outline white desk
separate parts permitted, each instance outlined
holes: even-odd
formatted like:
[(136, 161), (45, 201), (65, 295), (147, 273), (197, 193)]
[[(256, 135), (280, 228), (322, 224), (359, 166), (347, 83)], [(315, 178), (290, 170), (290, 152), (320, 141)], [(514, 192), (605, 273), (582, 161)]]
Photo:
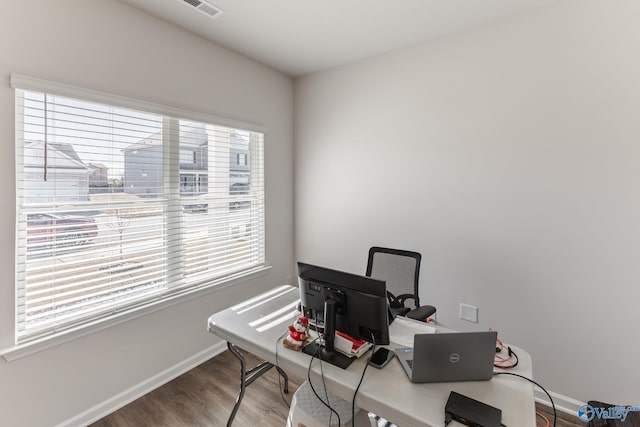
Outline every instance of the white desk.
[[(510, 427), (535, 426), (535, 409), (532, 385), (528, 381), (512, 376), (496, 376), (489, 381), (416, 384), (410, 382), (397, 361), (393, 361), (383, 369), (368, 368), (355, 402), (359, 407), (373, 412), (403, 427), (412, 426), (444, 426), (444, 408), (450, 392), (455, 391), (501, 409), (503, 424)], [(287, 349), (278, 338), (284, 334), (287, 328), (300, 314), (295, 310), (299, 299), (298, 289), (290, 286), (281, 286), (239, 305), (226, 309), (211, 316), (208, 321), (208, 331), (228, 341), (229, 350), (235, 351), (234, 346), (238, 346), (275, 365), (277, 348), (279, 367), (296, 376), (306, 378), (310, 356)], [(328, 389), (334, 394), (350, 402), (365, 365), (365, 356), (344, 370), (323, 362), (324, 376)], [(532, 378), (532, 358), (523, 350), (512, 346), (519, 356), (519, 366), (509, 371)], [(312, 378), (314, 385), (321, 382), (319, 360), (313, 361)], [(229, 426), (240, 404), (244, 390), (243, 388), (229, 422)], [(397, 347), (392, 343), (389, 347)]]

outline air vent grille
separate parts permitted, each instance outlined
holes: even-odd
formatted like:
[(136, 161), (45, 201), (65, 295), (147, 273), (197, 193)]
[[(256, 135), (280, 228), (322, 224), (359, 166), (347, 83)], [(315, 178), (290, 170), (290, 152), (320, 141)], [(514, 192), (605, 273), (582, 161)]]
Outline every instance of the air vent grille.
[(211, 17), (217, 17), (225, 13), (221, 9), (211, 4), (201, 0), (179, 0), (201, 12)]
[(199, 9), (199, 10), (212, 16), (217, 15), (220, 11), (217, 9), (205, 3), (202, 3), (202, 4)]

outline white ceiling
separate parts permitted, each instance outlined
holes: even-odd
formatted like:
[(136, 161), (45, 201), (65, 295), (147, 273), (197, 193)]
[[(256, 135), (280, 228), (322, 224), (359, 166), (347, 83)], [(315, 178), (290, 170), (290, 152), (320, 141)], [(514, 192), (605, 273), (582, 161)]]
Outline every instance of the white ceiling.
[(181, 0), (120, 0), (122, 1), (292, 76), (298, 76), (329, 68), (454, 32), (504, 16), (542, 5), (554, 0), (308, 0), (206, 0), (226, 12), (214, 19), (201, 13)]

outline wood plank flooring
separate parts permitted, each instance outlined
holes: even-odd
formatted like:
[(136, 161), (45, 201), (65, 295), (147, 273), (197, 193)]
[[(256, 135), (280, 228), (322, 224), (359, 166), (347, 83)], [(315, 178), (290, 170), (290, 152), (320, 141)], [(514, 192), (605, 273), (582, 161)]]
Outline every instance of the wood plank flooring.
[[(92, 427), (166, 427), (225, 426), (239, 391), (239, 362), (228, 350), (93, 424)], [(285, 425), (289, 409), (278, 392), (278, 376), (274, 368), (247, 387), (244, 398), (234, 422), (234, 426), (268, 426), (281, 427)], [(290, 393), (284, 395), (288, 403), (302, 380), (290, 377), (289, 389)], [(260, 362), (257, 358), (243, 351), (246, 357), (248, 369)]]
[[(91, 425), (91, 427), (183, 427), (225, 426), (239, 390), (239, 362), (230, 352), (226, 351)], [(285, 427), (290, 399), (297, 388), (304, 380), (300, 378), (290, 377), (290, 393), (285, 395), (286, 405), (278, 391), (278, 376), (274, 368), (247, 388), (244, 398), (234, 422), (234, 427)], [(557, 427), (584, 427), (586, 424), (575, 418), (559, 412)], [(553, 422), (553, 416), (550, 408), (536, 403), (536, 408)], [(260, 362), (251, 354), (244, 352), (249, 368)], [(544, 426), (544, 421), (538, 416), (538, 425)]]
[[(561, 411), (557, 411), (557, 416), (556, 427), (586, 427), (586, 423), (578, 419), (577, 416), (572, 416)], [(540, 413), (546, 417), (550, 422), (553, 427), (553, 412), (552, 407), (536, 403), (536, 411)], [(537, 426), (545, 426), (545, 421), (539, 416), (537, 416)]]

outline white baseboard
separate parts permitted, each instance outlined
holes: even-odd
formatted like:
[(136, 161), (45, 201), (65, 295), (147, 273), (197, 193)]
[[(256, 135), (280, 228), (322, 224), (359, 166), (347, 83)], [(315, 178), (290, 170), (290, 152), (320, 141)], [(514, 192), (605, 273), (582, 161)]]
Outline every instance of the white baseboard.
[(150, 378), (99, 404), (57, 425), (56, 427), (68, 427), (85, 426), (94, 422), (100, 419), (177, 377), (219, 354), (226, 350), (226, 342), (224, 341), (210, 347)]
[[(556, 409), (571, 415), (577, 417), (577, 412), (579, 407), (587, 403), (550, 391), (549, 392), (554, 402)], [(542, 391), (536, 388), (534, 391), (535, 400), (538, 402), (550, 407), (552, 406), (550, 401), (546, 394)]]

